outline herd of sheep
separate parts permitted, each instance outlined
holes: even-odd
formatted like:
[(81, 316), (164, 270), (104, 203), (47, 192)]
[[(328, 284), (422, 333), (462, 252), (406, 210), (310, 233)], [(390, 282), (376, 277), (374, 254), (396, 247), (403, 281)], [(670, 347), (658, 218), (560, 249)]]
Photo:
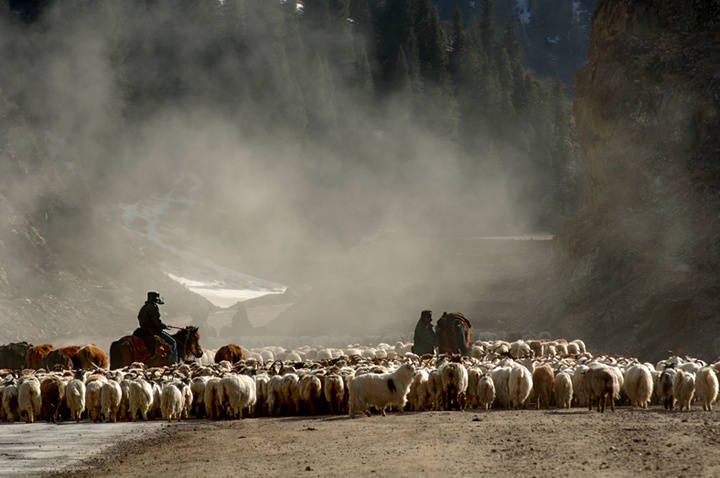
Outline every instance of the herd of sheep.
[(584, 407), (604, 412), (606, 406), (624, 405), (645, 408), (653, 404), (669, 409), (690, 410), (696, 401), (709, 411), (718, 395), (719, 363), (707, 364), (695, 358), (672, 355), (654, 365), (634, 358), (588, 353), (582, 340), (477, 341), (473, 344), (469, 356), (417, 356), (411, 352), (411, 344), (405, 342), (340, 348), (302, 346), (290, 351), (276, 346), (243, 349), (244, 360), (214, 362), (215, 352), (207, 349), (202, 359), (171, 367), (149, 368), (138, 362), (119, 370), (52, 370), (38, 369), (0, 370), (0, 420), (7, 422), (45, 420), (101, 421), (206, 418), (214, 420), (250, 417), (329, 414), (368, 415), (394, 410), (403, 411), (543, 407)]

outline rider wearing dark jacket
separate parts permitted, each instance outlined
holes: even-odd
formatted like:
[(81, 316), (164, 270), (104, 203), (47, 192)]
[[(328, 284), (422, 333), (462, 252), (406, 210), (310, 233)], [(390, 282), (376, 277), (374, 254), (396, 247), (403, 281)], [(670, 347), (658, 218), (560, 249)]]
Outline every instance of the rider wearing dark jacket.
[(164, 324), (160, 318), (161, 316), (158, 305), (164, 304), (158, 292), (150, 291), (147, 295), (147, 300), (138, 313), (138, 317), (140, 328), (147, 333), (159, 336), (171, 345), (171, 355), (172, 363), (177, 363), (178, 359), (177, 348), (177, 344), (173, 337), (164, 331), (169, 327)]
[(435, 346), (438, 346), (438, 340), (432, 325), (432, 312), (429, 310), (425, 310), (421, 312), (421, 317), (416, 326), (414, 333), (414, 344), (412, 348), (413, 353), (418, 355), (433, 354)]

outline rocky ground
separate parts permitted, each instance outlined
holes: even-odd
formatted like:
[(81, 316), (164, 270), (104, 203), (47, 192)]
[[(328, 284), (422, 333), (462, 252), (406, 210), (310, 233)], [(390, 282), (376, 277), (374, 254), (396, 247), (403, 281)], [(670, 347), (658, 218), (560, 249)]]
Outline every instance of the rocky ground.
[(342, 416), (246, 419), (238, 421), (216, 422), (194, 420), (175, 423), (157, 428), (146, 438), (125, 441), (69, 469), (48, 473), (47, 477), (104, 477), (193, 476), (475, 476), (510, 477), (526, 476), (681, 477), (720, 476), (720, 430), (717, 412), (704, 412), (697, 408), (690, 412), (666, 411), (658, 407), (643, 410), (624, 407), (602, 414), (584, 409), (509, 410), (400, 413), (352, 419)]

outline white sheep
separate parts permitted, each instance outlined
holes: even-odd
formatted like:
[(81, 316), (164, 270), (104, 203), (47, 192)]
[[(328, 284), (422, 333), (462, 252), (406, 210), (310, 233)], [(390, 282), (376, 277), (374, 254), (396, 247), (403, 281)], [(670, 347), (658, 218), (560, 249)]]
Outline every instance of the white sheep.
[(473, 409), (478, 408), (479, 405), (477, 396), (478, 384), (482, 372), (479, 368), (473, 367), (468, 370), (468, 385), (465, 398), (465, 407), (469, 409)]
[(6, 384), (3, 390), (2, 404), (5, 414), (5, 420), (9, 422), (14, 422), (20, 415), (18, 400), (18, 388), (14, 381)]
[(208, 379), (205, 388), (204, 402), (206, 415), (212, 420), (219, 420), (221, 417), (221, 407), (219, 399), (219, 387), (220, 377), (212, 377)]
[(135, 421), (138, 415), (139, 414), (143, 421), (148, 421), (148, 412), (151, 410), (153, 402), (153, 388), (151, 384), (141, 377), (139, 377), (129, 381), (128, 414), (130, 420)]
[(320, 379), (316, 376), (309, 374), (303, 374), (299, 379), (299, 397), (301, 402), (311, 416), (315, 416), (317, 404), (322, 395), (322, 385)]
[(555, 377), (553, 384), (553, 394), (555, 398), (556, 405), (561, 408), (570, 408), (573, 395), (573, 385), (569, 374), (564, 372), (559, 372)]
[(703, 367), (696, 374), (695, 394), (697, 398), (703, 405), (703, 410), (708, 411), (712, 411), (712, 402), (715, 401), (718, 395), (718, 379), (713, 369), (709, 367)]
[(508, 379), (508, 390), (511, 406), (515, 408), (522, 408), (525, 402), (531, 394), (533, 387), (532, 376), (530, 371), (525, 366), (519, 365), (515, 365), (511, 370)]
[(286, 415), (295, 415), (299, 413), (300, 400), (299, 377), (294, 373), (288, 373), (282, 376), (281, 403)]
[(70, 411), (71, 420), (74, 420), (78, 422), (81, 420), (82, 414), (85, 410), (86, 392), (86, 387), (84, 381), (80, 378), (72, 378), (65, 386), (65, 397), (67, 405)]
[(86, 408), (90, 419), (95, 422), (99, 422), (102, 417), (102, 387), (106, 380), (93, 380), (86, 383)]
[(220, 391), (220, 402), (225, 411), (227, 416), (232, 419), (237, 418), (243, 418), (243, 410), (248, 410), (253, 407), (256, 401), (256, 385), (252, 378), (246, 375), (227, 375), (221, 379), (219, 383)]
[(428, 373), (428, 381), (427, 385), (428, 401), (429, 401), (431, 410), (441, 410), (443, 407), (443, 394), (442, 379), (438, 369), (431, 369)]
[(26, 419), (26, 423), (34, 423), (35, 417), (40, 415), (41, 409), (41, 398), (40, 381), (34, 376), (28, 375), (20, 378), (18, 382), (18, 405), (20, 413), (25, 413)]
[(162, 391), (161, 384), (154, 380), (151, 384), (153, 391), (153, 398), (151, 407), (148, 413), (149, 419), (156, 419), (162, 417)]
[(680, 411), (684, 409), (690, 410), (690, 404), (695, 392), (695, 373), (685, 371), (682, 369), (678, 369), (675, 378), (673, 389), (673, 394), (678, 403)]
[(118, 382), (112, 379), (108, 379), (102, 386), (101, 391), (101, 405), (102, 415), (107, 422), (116, 422), (120, 405), (122, 398), (122, 390)]
[(256, 391), (256, 401), (251, 414), (256, 417), (261, 416), (267, 416), (268, 414), (267, 402), (268, 392), (268, 383), (270, 377), (267, 372), (263, 371), (254, 376)]
[(206, 376), (198, 376), (193, 378), (190, 384), (190, 387), (192, 395), (191, 410), (191, 415), (197, 418), (202, 418), (205, 414), (205, 395), (206, 385), (210, 377)]
[(645, 366), (641, 364), (636, 364), (627, 368), (625, 372), (624, 387), (625, 392), (630, 400), (632, 406), (637, 406), (641, 408), (647, 408), (652, 395), (654, 382), (649, 369)]
[(442, 397), (443, 406), (447, 410), (454, 408), (462, 409), (464, 406), (465, 396), (468, 385), (468, 373), (463, 364), (459, 363), (450, 362), (442, 365), (439, 369), (442, 385), (443, 392)]
[(406, 403), (406, 397), (415, 372), (415, 367), (410, 363), (405, 363), (391, 373), (377, 374), (367, 374), (356, 377), (349, 383), (349, 414), (352, 419), (358, 411), (370, 416), (369, 407), (373, 406), (380, 409), (383, 416), (385, 416), (385, 409), (389, 406), (395, 406), (402, 412)]
[(184, 405), (183, 395), (179, 386), (173, 382), (169, 382), (164, 384), (161, 390), (161, 414), (163, 420), (171, 421), (174, 419), (179, 421), (181, 417)]
[(323, 390), (325, 398), (329, 405), (330, 414), (335, 414), (339, 413), (344, 409), (345, 393), (345, 384), (342, 376), (338, 374), (333, 373), (325, 376)]
[(477, 391), (476, 393), (479, 407), (483, 409), (488, 410), (492, 405), (495, 399), (495, 386), (491, 375), (487, 374), (480, 375), (477, 385)]
[(283, 379), (281, 375), (274, 375), (269, 378), (267, 385), (267, 396), (266, 400), (267, 402), (268, 414), (271, 416), (275, 416), (280, 413), (282, 413), (283, 403)]
[(119, 420), (130, 420), (130, 411), (129, 402), (130, 390), (132, 381), (132, 377), (128, 374), (123, 380), (119, 382), (121, 388), (122, 394), (121, 401), (119, 407), (118, 416)]
[(511, 400), (509, 390), (509, 379), (512, 368), (509, 366), (497, 366), (490, 372), (490, 376), (493, 382), (495, 391), (495, 401), (504, 408), (511, 408)]
[(574, 370), (573, 374), (571, 377), (574, 397), (578, 406), (583, 407), (588, 406), (589, 399), (587, 393), (585, 385), (585, 374), (589, 368), (587, 365), (578, 365)]
[(431, 397), (428, 389), (429, 373), (424, 369), (418, 369), (415, 374), (408, 393), (407, 399), (410, 411), (420, 411), (428, 409), (431, 405)]

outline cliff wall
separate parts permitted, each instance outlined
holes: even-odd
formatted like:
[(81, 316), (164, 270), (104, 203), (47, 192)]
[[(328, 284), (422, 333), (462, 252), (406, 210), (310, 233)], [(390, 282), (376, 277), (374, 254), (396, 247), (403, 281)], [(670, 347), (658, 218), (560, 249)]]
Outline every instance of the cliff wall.
[(602, 350), (641, 352), (649, 359), (667, 355), (666, 350), (684, 348), (713, 359), (720, 353), (720, 342), (715, 340), (720, 310), (720, 181), (720, 3), (713, 1), (600, 0), (593, 16), (591, 45), (587, 65), (576, 73), (577, 96), (574, 108), (584, 170), (583, 200), (580, 214), (566, 225), (555, 244), (561, 260), (560, 282), (561, 298), (545, 311), (558, 319), (558, 333), (583, 337)]

